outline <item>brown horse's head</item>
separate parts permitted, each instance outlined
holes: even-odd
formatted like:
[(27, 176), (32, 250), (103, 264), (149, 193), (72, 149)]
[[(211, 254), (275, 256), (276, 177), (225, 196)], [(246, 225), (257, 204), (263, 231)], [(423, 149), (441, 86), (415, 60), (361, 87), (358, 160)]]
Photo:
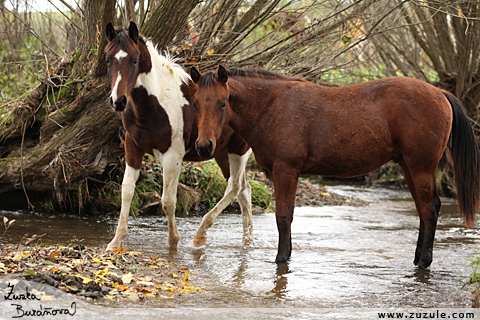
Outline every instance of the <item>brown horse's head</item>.
[(106, 27), (106, 38), (109, 41), (105, 49), (106, 55), (106, 61), (108, 65), (109, 74), (111, 81), (111, 90), (110, 101), (112, 108), (116, 111), (124, 111), (129, 104), (130, 94), (137, 80), (139, 73), (149, 71), (151, 67), (150, 57), (147, 49), (143, 37), (139, 36), (138, 28), (134, 22), (130, 22), (128, 31), (122, 28), (114, 28), (112, 24), (108, 23)]
[(202, 158), (207, 159), (212, 157), (215, 149), (217, 140), (219, 139), (223, 129), (228, 121), (229, 111), (228, 105), (229, 93), (227, 82), (228, 82), (228, 72), (223, 66), (219, 66), (217, 74), (209, 72), (202, 75), (193, 66), (190, 72), (191, 78), (197, 85), (197, 90), (193, 97), (193, 105), (197, 112), (198, 116), (197, 120), (198, 132), (198, 136), (195, 146), (197, 151)]

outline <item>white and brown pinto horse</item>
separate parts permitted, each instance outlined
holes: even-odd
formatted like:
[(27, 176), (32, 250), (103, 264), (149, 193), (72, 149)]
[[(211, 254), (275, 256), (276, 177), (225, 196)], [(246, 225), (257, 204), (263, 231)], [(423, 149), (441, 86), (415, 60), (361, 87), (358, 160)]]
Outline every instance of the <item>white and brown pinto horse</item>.
[[(197, 139), (196, 112), (190, 101), (196, 89), (188, 74), (168, 57), (161, 56), (152, 43), (139, 34), (136, 24), (131, 22), (128, 30), (121, 28), (114, 28), (110, 22), (106, 28), (106, 37), (109, 41), (105, 50), (111, 84), (110, 102), (115, 111), (122, 113), (122, 119), (126, 134), (125, 138), (126, 168), (122, 186), (122, 201), (119, 221), (114, 239), (108, 244), (107, 250), (113, 250), (118, 247), (127, 234), (128, 219), (132, 197), (142, 164), (142, 158), (146, 153), (154, 155), (163, 164), (163, 183), (162, 206), (168, 220), (168, 240), (170, 247), (176, 248), (179, 238), (175, 218), (175, 210), (178, 181), (181, 169), (182, 161), (204, 161), (198, 155), (195, 149), (195, 143)], [(212, 210), (206, 214), (194, 237), (194, 245), (198, 246), (206, 243), (206, 232), (225, 207), (237, 198), (241, 208), (243, 224), (243, 243), (247, 244), (253, 241), (251, 206), (251, 187), (245, 176), (245, 167), (250, 151), (249, 146), (229, 126), (225, 126), (213, 155), (229, 183), (224, 196)]]

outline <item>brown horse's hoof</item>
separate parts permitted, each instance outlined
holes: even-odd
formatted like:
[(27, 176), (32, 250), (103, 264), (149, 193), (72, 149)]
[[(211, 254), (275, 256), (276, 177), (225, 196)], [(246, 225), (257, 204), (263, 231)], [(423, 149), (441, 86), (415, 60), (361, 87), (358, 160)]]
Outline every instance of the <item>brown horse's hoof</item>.
[(285, 254), (277, 254), (275, 261), (275, 263), (279, 264), (281, 263), (285, 263), (289, 260), (289, 256), (288, 258)]
[(194, 234), (193, 245), (196, 247), (203, 246), (206, 242), (206, 237), (202, 237), (196, 236)]

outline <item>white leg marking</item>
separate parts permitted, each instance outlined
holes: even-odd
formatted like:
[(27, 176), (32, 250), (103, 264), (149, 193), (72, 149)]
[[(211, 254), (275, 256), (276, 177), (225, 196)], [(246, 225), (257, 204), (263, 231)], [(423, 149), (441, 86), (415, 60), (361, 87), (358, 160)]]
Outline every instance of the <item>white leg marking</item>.
[(135, 188), (135, 184), (138, 178), (140, 170), (135, 169), (127, 165), (126, 166), (125, 175), (122, 184), (122, 191), (121, 196), (122, 202), (121, 207), (121, 211), (114, 239), (107, 245), (107, 250), (114, 250), (120, 246), (121, 242), (127, 234), (128, 220), (131, 203), (134, 194)]
[(171, 248), (176, 248), (179, 240), (179, 236), (175, 219), (175, 213), (177, 194), (178, 181), (181, 170), (182, 160), (182, 155), (175, 152), (168, 152), (163, 155), (163, 184), (162, 203), (162, 207), (167, 217), (169, 230), (168, 241)]
[[(241, 207), (243, 219), (244, 230), (244, 243), (251, 243), (253, 240), (253, 235), (251, 209), (251, 187), (246, 178), (245, 173), (246, 164), (251, 151), (250, 149), (247, 153), (242, 156), (233, 154), (229, 154), (230, 177), (229, 177), (227, 189), (223, 197), (214, 208), (203, 217), (202, 222), (195, 233), (193, 242), (195, 246), (200, 246), (206, 243), (206, 232), (212, 225), (221, 212), (240, 194), (239, 202)], [(245, 240), (247, 237), (248, 241)]]

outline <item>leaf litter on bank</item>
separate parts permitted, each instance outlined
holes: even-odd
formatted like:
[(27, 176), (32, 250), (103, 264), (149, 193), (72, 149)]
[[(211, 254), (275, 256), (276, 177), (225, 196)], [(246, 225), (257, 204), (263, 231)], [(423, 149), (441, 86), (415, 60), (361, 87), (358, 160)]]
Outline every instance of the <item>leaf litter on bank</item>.
[(192, 285), (189, 278), (189, 271), (185, 268), (174, 263), (170, 263), (158, 257), (146, 256), (139, 252), (129, 251), (121, 247), (114, 252), (107, 252), (94, 248), (87, 247), (77, 242), (64, 246), (29, 246), (24, 244), (14, 245), (0, 245), (0, 277), (5, 279), (18, 278), (47, 284), (64, 291), (82, 297), (96, 299), (126, 299), (139, 300), (149, 298), (173, 298), (178, 295), (195, 292), (204, 290)]

